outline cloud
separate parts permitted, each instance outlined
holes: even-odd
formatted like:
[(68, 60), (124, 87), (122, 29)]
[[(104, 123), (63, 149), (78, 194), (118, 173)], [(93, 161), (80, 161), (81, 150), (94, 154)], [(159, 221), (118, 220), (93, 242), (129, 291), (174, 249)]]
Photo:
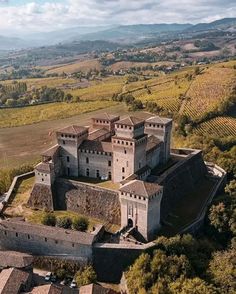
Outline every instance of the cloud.
[(37, 31), (49, 31), (67, 27), (84, 25), (89, 26), (117, 24), (155, 23), (167, 22), (168, 23), (179, 22), (183, 23), (190, 22), (194, 23), (199, 22), (206, 22), (225, 17), (231, 17), (235, 16), (236, 6), (235, 0), (197, 0), (128, 0), (78, 0), (44, 1), (20, 2), (23, 4), (14, 5), (15, 1), (0, 0), (0, 16), (0, 32), (9, 31), (26, 31), (30, 32)]

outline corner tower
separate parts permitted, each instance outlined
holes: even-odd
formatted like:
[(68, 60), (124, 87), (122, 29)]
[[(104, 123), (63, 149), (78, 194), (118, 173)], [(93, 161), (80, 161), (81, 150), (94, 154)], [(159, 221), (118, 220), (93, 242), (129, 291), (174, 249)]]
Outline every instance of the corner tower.
[(79, 170), (78, 149), (81, 143), (88, 138), (88, 128), (73, 125), (60, 130), (56, 133), (57, 137), (58, 144), (61, 148), (61, 162), (62, 174), (66, 176), (78, 177), (79, 173)]
[(161, 152), (160, 161), (161, 163), (165, 163), (169, 160), (170, 154), (171, 139), (172, 125), (172, 119), (166, 118), (162, 118), (158, 116), (153, 116), (155, 117), (151, 117), (145, 121), (145, 134), (150, 135), (148, 136), (152, 135), (156, 137), (161, 141), (163, 142), (163, 146)]
[(139, 119), (131, 116), (124, 119), (120, 120), (115, 123), (115, 136), (112, 137), (113, 163), (113, 182), (120, 182), (129, 176), (133, 174), (146, 165), (146, 155), (147, 137), (144, 133), (144, 121)]

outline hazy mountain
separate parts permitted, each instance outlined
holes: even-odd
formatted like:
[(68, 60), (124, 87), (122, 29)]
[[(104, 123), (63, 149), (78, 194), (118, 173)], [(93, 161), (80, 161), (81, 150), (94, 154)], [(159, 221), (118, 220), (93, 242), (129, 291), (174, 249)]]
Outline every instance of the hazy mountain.
[(24, 40), (19, 38), (14, 37), (10, 37), (2, 36), (0, 34), (0, 50), (13, 50), (27, 48), (31, 45), (30, 44)]
[(129, 39), (127, 40), (132, 41), (130, 38), (134, 38), (137, 42), (137, 40), (145, 38), (154, 34), (158, 34), (171, 32), (182, 31), (193, 26), (190, 24), (151, 24), (147, 25), (143, 24), (138, 24), (140, 25), (131, 25), (121, 26), (102, 31), (95, 33), (93, 33), (87, 34), (81, 37), (81, 39), (86, 40), (109, 40), (116, 41)]
[(232, 28), (236, 28), (236, 18), (225, 18), (223, 19), (217, 20), (213, 22), (209, 23), (200, 23), (191, 27), (187, 28), (186, 31), (191, 32), (203, 31), (212, 30), (228, 30)]

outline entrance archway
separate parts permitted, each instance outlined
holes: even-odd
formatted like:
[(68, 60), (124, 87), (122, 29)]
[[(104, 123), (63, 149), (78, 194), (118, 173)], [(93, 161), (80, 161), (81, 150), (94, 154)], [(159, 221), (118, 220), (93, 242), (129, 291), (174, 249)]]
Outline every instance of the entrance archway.
[(132, 228), (133, 226), (133, 220), (129, 218), (128, 221), (128, 227)]

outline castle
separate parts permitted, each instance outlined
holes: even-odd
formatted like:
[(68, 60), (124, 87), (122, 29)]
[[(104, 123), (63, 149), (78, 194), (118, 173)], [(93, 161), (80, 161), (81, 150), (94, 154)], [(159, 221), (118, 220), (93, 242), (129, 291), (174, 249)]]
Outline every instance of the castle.
[(170, 150), (172, 123), (171, 119), (154, 116), (144, 120), (131, 116), (122, 119), (118, 116), (103, 114), (105, 115), (93, 117), (91, 127), (84, 127), (73, 125), (60, 130), (56, 132), (57, 141), (57, 145), (42, 154), (42, 162), (35, 167), (35, 186), (40, 185), (53, 187), (55, 180), (60, 177), (79, 178), (77, 177), (97, 178), (104, 180), (110, 180), (116, 183), (120, 183), (119, 195), (121, 211), (121, 227), (135, 227), (147, 241), (160, 227), (160, 205), (163, 193), (163, 187), (155, 183), (146, 182), (147, 177), (150, 175), (151, 171), (159, 165), (167, 162), (170, 156)]

